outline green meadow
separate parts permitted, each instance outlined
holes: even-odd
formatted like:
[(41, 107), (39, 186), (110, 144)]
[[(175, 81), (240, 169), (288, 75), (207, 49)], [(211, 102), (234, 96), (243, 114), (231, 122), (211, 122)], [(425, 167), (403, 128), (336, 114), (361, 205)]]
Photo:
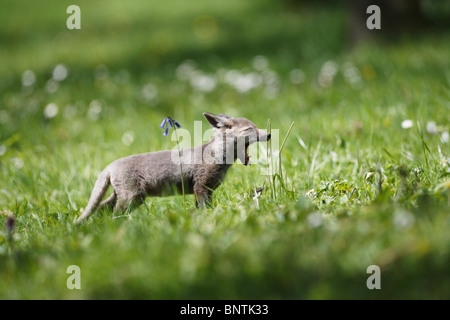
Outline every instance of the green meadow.
[[(76, 1), (81, 10), (81, 30), (66, 29), (68, 1), (47, 1), (3, 0), (0, 17), (0, 299), (450, 299), (450, 59), (450, 30), (437, 28), (382, 41), (369, 41), (349, 47), (345, 8), (336, 4), (291, 6), (285, 2), (228, 0), (168, 1)], [(113, 160), (133, 154), (175, 148), (177, 144), (158, 127), (167, 115), (174, 118), (194, 136), (194, 121), (202, 121), (202, 136), (210, 127), (202, 112), (249, 118), (260, 128), (278, 133), (278, 139), (250, 147), (256, 163), (248, 167), (237, 161), (213, 196), (213, 208), (196, 210), (194, 196), (178, 196), (146, 199), (145, 205), (121, 215), (103, 210), (78, 227), (74, 222), (85, 207), (98, 174)], [(73, 264), (80, 268), (81, 289), (69, 289), (67, 268)], [(381, 289), (369, 289), (367, 269), (374, 264), (380, 268)]]

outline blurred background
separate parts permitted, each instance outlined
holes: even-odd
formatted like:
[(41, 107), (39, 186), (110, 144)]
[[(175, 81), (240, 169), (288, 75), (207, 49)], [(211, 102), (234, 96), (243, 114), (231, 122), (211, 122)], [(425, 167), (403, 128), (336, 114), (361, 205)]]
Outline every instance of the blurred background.
[[(348, 64), (339, 68), (340, 58), (370, 41), (380, 41), (392, 46), (401, 41), (410, 41), (411, 46), (424, 46), (422, 40), (430, 41), (430, 46), (448, 43), (450, 1), (424, 0), (366, 1), (323, 1), (295, 0), (273, 1), (268, 0), (236, 1), (200, 0), (192, 4), (181, 0), (112, 2), (108, 1), (76, 1), (81, 10), (81, 30), (68, 30), (66, 26), (68, 1), (41, 1), (31, 4), (27, 1), (4, 0), (2, 4), (0, 39), (1, 108), (5, 110), (0, 118), (3, 127), (0, 136), (4, 140), (13, 130), (8, 118), (46, 117), (45, 107), (49, 105), (47, 116), (52, 113), (64, 114), (68, 117), (88, 113), (94, 118), (107, 111), (109, 107), (116, 109), (137, 108), (144, 112), (150, 108), (160, 116), (168, 114), (191, 117), (189, 110), (196, 110), (200, 99), (211, 98), (208, 110), (215, 111), (240, 108), (264, 110), (269, 118), (278, 114), (267, 109), (272, 103), (245, 99), (256, 91), (258, 95), (270, 99), (275, 99), (285, 87), (294, 86), (301, 91), (310, 86), (329, 87), (338, 72), (355, 88), (362, 88), (363, 84), (384, 75), (371, 60), (382, 61), (382, 57), (372, 57), (368, 51), (357, 66), (358, 55)], [(368, 30), (366, 9), (372, 3), (381, 7), (382, 30)], [(21, 90), (19, 97), (10, 92)]]

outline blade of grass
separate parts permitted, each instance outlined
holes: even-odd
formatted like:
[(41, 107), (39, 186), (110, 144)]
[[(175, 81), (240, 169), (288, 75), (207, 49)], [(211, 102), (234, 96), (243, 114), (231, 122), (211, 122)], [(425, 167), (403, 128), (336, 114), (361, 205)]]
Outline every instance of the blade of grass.
[[(272, 196), (273, 199), (275, 199), (275, 190), (274, 181), (272, 181), (274, 172), (273, 171), (273, 155), (272, 144), (272, 140), (269, 140), (268, 142), (267, 153), (267, 159), (269, 164), (270, 170), (270, 174), (269, 183)], [(267, 124), (267, 131), (270, 135), (271, 133), (271, 123), (270, 119), (268, 119)], [(269, 159), (269, 155), (270, 157), (270, 162)]]
[(319, 149), (320, 149), (321, 144), (321, 140), (320, 140), (314, 152), (313, 158), (312, 159), (310, 168), (309, 172), (309, 176), (311, 177), (313, 173), (315, 164)]
[[(282, 163), (281, 158), (282, 150), (283, 150), (288, 137), (290, 135), (290, 131), (291, 132), (295, 122), (292, 122), (284, 139), (280, 148), (279, 155), (279, 178), (280, 182), (283, 181)], [(280, 189), (280, 194), (281, 192), (281, 187)], [(283, 184), (284, 186), (284, 183)]]

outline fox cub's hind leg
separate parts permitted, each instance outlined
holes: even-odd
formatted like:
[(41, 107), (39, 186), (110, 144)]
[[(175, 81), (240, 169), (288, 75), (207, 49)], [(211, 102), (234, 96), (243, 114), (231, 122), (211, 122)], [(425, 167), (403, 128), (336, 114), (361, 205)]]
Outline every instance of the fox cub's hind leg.
[(115, 203), (114, 209), (114, 213), (118, 214), (122, 214), (126, 212), (127, 210), (131, 212), (133, 210), (143, 204), (145, 200), (145, 196), (139, 195), (133, 195), (125, 193), (126, 194), (120, 194), (120, 192), (117, 196), (117, 199)]
[(114, 191), (108, 198), (100, 203), (99, 206), (97, 210), (101, 210), (105, 207), (107, 207), (108, 210), (112, 211), (115, 205), (117, 198), (116, 194)]

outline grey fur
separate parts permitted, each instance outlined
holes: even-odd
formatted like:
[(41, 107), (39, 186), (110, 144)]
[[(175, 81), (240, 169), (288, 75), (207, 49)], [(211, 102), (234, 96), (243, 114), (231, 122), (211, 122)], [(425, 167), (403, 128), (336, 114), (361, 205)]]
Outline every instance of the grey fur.
[[(122, 212), (139, 206), (147, 196), (162, 196), (171, 195), (182, 192), (181, 174), (178, 151), (166, 150), (128, 156), (117, 160), (108, 165), (98, 177), (88, 203), (83, 213), (77, 220), (78, 225), (97, 210), (106, 206), (113, 208), (115, 212)], [(209, 142), (197, 147), (181, 150), (182, 167), (183, 171), (185, 194), (195, 194), (197, 207), (204, 207), (211, 204), (212, 193), (223, 181), (228, 171), (238, 157), (246, 166), (250, 163), (246, 151), (249, 144), (259, 141), (267, 141), (271, 138), (269, 134), (259, 129), (250, 120), (243, 118), (233, 118), (223, 114), (215, 115), (208, 113), (202, 113), (215, 130), (215, 134)], [(101, 202), (111, 184), (113, 192), (105, 201)]]

